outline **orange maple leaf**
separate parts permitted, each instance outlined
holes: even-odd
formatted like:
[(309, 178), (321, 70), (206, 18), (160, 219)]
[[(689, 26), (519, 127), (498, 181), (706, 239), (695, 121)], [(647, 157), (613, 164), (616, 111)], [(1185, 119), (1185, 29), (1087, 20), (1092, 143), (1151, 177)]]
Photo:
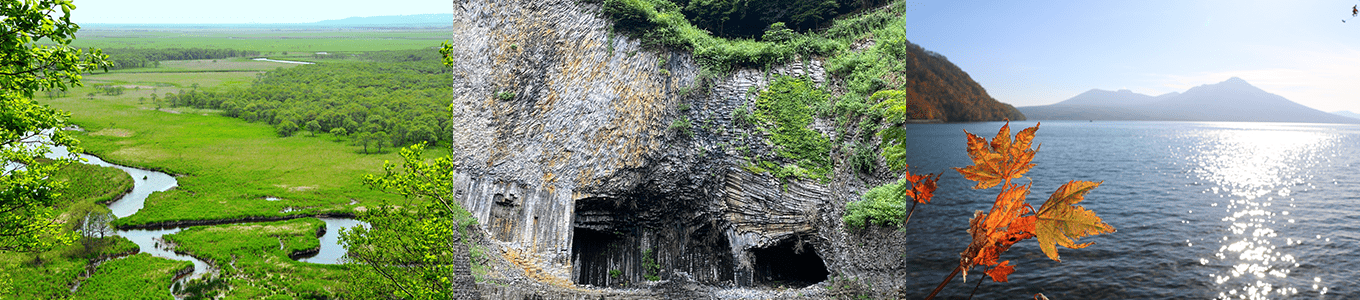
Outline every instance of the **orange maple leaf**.
[(990, 212), (985, 214), (980, 211), (975, 214), (975, 220), (971, 221), (969, 232), (973, 235), (973, 240), (968, 249), (962, 255), (961, 266), (967, 269), (977, 265), (984, 265), (991, 266), (996, 265), (1000, 254), (1008, 250), (1010, 246), (1020, 241), (1034, 236), (1031, 232), (1034, 227), (1034, 216), (1021, 216), (1033, 210), (1023, 201), (1029, 192), (1030, 184), (1008, 187), (999, 194)]
[(1007, 282), (1007, 276), (1014, 272), (1014, 267), (1008, 264), (1010, 262), (1007, 260), (992, 268), (984, 272), (986, 274), (990, 276), (994, 281), (999, 282)]
[(1016, 134), (1013, 141), (1010, 135), (1010, 131), (1008, 122), (999, 131), (997, 135), (990, 143), (984, 138), (965, 131), (968, 136), (968, 154), (974, 165), (955, 169), (966, 178), (978, 182), (973, 189), (986, 189), (1011, 179), (1019, 178), (1035, 165), (1031, 162), (1038, 149), (1030, 149), (1034, 134), (1037, 130), (1038, 125), (1026, 129)]
[(1059, 188), (1039, 209), (1036, 213), (1037, 221), (1034, 232), (1037, 237), (1042, 251), (1052, 260), (1061, 261), (1056, 250), (1056, 245), (1061, 245), (1068, 248), (1077, 249), (1089, 246), (1094, 242), (1077, 244), (1072, 240), (1091, 235), (1115, 232), (1114, 228), (1106, 223), (1093, 212), (1075, 204), (1083, 200), (1086, 193), (1098, 186), (1104, 182), (1076, 181), (1070, 181)]
[(928, 204), (934, 193), (937, 187), (937, 182), (943, 173), (933, 174), (929, 173), (922, 175), (912, 175), (909, 170), (909, 166), (903, 166), (908, 168), (904, 176), (911, 185), (911, 188), (905, 190), (905, 195), (911, 198), (918, 203), (924, 204)]
[[(1104, 222), (1091, 211), (1074, 204), (1083, 200), (1084, 195), (1102, 182), (1071, 181), (1058, 189), (1037, 211), (1025, 201), (1033, 184), (1016, 185), (1010, 180), (1020, 178), (1034, 166), (1032, 160), (1039, 147), (1030, 150), (1038, 125), (1022, 130), (1012, 138), (1008, 121), (991, 141), (968, 132), (968, 153), (974, 164), (967, 167), (954, 169), (966, 178), (978, 182), (973, 189), (985, 189), (1001, 184), (1003, 190), (998, 194), (990, 211), (977, 211), (970, 220), (968, 232), (973, 238), (967, 249), (960, 254), (960, 264), (954, 272), (962, 271), (965, 282), (969, 270), (977, 266), (992, 266), (983, 272), (997, 282), (1007, 282), (1007, 276), (1015, 271), (1008, 261), (998, 262), (999, 256), (1019, 241), (1037, 237), (1043, 252), (1055, 261), (1060, 261), (1056, 251), (1056, 244), (1075, 249), (1090, 246), (1092, 242), (1077, 244), (1072, 240), (1091, 235), (1114, 232), (1114, 228)], [(926, 298), (931, 299), (953, 278), (952, 274)]]

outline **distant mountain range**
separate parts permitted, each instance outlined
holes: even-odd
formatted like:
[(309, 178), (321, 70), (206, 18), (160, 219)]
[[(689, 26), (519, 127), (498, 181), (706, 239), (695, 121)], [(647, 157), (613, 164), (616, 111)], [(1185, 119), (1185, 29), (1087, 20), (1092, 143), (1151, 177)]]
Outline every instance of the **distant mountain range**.
[(1021, 107), (1017, 108), (1029, 119), (1040, 120), (1142, 120), (1274, 122), (1345, 123), (1360, 123), (1360, 115), (1350, 117), (1321, 111), (1296, 103), (1285, 98), (1262, 90), (1237, 77), (1233, 77), (1221, 83), (1197, 86), (1182, 93), (1170, 93), (1158, 96), (1143, 95), (1126, 90), (1110, 91), (1095, 89), (1085, 92), (1067, 100), (1051, 105)]
[(448, 13), (444, 14), (428, 14), (389, 16), (357, 17), (353, 17), (336, 20), (327, 20), (311, 23), (309, 24), (322, 25), (340, 26), (349, 25), (414, 25), (425, 24), (443, 26), (452, 26), (453, 20), (453, 14)]
[(1357, 113), (1349, 111), (1336, 111), (1331, 113), (1333, 114), (1351, 118), (1360, 119), (1360, 113)]

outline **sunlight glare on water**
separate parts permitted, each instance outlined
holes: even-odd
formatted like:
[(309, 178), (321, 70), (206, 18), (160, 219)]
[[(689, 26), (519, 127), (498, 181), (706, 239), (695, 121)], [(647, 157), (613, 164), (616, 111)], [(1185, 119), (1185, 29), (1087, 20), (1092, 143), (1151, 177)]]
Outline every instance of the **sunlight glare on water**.
[[(1199, 139), (1203, 142), (1190, 152), (1189, 159), (1194, 166), (1193, 172), (1202, 180), (1212, 184), (1205, 191), (1217, 194), (1223, 191), (1226, 204), (1222, 220), (1228, 227), (1211, 261), (1200, 260), (1205, 263), (1230, 266), (1223, 271), (1212, 276), (1219, 289), (1218, 299), (1268, 299), (1299, 294), (1299, 287), (1289, 285), (1288, 277), (1299, 264), (1292, 253), (1275, 245), (1282, 239), (1284, 247), (1303, 242), (1307, 237), (1283, 237), (1277, 228), (1294, 221), (1287, 218), (1293, 200), (1291, 187), (1308, 187), (1306, 168), (1321, 163), (1317, 152), (1335, 142), (1336, 135), (1314, 131), (1297, 131), (1270, 125), (1245, 126), (1235, 123), (1236, 130), (1221, 130), (1204, 133)], [(1328, 287), (1315, 284), (1311, 288), (1320, 292)]]

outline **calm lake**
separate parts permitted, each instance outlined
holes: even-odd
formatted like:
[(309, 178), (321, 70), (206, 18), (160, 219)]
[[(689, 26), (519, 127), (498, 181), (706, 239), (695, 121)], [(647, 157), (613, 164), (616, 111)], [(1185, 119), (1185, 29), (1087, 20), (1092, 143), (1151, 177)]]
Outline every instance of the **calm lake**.
[[(1008, 283), (984, 282), (975, 299), (1028, 299), (1037, 292), (1054, 299), (1154, 299), (1187, 298), (1261, 299), (1302, 298), (1360, 299), (1360, 125), (1212, 122), (1095, 122), (1049, 121), (1041, 124), (1035, 140), (1042, 146), (1033, 162), (1038, 165), (1027, 174), (1034, 186), (1028, 200), (1036, 209), (1061, 185), (1070, 180), (1105, 181), (1081, 202), (1119, 231), (1082, 239), (1096, 244), (1084, 249), (1057, 248), (1063, 262), (1048, 260), (1032, 238), (1017, 244), (1000, 258), (1017, 266)], [(972, 183), (948, 168), (968, 166), (964, 130), (991, 139), (1003, 123), (915, 124), (908, 126), (908, 161), (914, 173), (945, 171), (933, 202), (918, 207), (907, 230), (911, 245), (907, 278), (911, 289), (924, 298), (958, 263), (958, 255), (970, 242), (966, 229), (974, 211), (989, 209), (999, 189), (971, 190)], [(966, 298), (982, 275), (980, 267), (971, 272), (966, 283), (956, 278), (940, 295)], [(1034, 125), (1035, 121), (1012, 122), (1012, 132)]]

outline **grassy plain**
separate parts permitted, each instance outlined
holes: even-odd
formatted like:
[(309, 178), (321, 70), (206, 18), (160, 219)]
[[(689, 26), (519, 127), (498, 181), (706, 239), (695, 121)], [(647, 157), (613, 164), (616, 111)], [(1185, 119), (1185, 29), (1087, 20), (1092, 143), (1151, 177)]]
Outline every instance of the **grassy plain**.
[(310, 55), (316, 52), (345, 52), (417, 49), (435, 47), (450, 37), (449, 29), (409, 29), (375, 30), (308, 28), (282, 29), (246, 28), (179, 28), (159, 27), (137, 28), (88, 26), (79, 30), (78, 39), (71, 45), (82, 48), (219, 48), (261, 51), (263, 55), (298, 54)]
[[(79, 242), (70, 245), (39, 254), (27, 253), (0, 252), (0, 277), (8, 276), (14, 288), (10, 289), (7, 294), (0, 293), (0, 299), (58, 299), (70, 295), (70, 286), (84, 271), (90, 263), (90, 259), (105, 255), (111, 255), (137, 249), (137, 245), (122, 237), (115, 236), (104, 238), (105, 247), (86, 254)], [(37, 256), (41, 258), (41, 263), (36, 261)]]
[(84, 282), (74, 295), (73, 299), (174, 299), (170, 293), (170, 283), (177, 272), (186, 268), (192, 267), (192, 263), (185, 261), (179, 261), (155, 257), (149, 254), (143, 253), (120, 259), (111, 260), (99, 266), (93, 276)]
[(326, 223), (314, 218), (303, 218), (285, 221), (262, 223), (244, 223), (214, 226), (196, 226), (164, 237), (178, 245), (177, 249), (208, 261), (221, 269), (220, 279), (225, 279), (225, 285), (207, 292), (205, 296), (220, 293), (224, 294), (222, 299), (320, 299), (333, 298), (342, 293), (340, 283), (347, 277), (344, 265), (326, 265), (295, 261), (288, 256), (297, 251), (317, 248), (320, 244), (315, 232)]

